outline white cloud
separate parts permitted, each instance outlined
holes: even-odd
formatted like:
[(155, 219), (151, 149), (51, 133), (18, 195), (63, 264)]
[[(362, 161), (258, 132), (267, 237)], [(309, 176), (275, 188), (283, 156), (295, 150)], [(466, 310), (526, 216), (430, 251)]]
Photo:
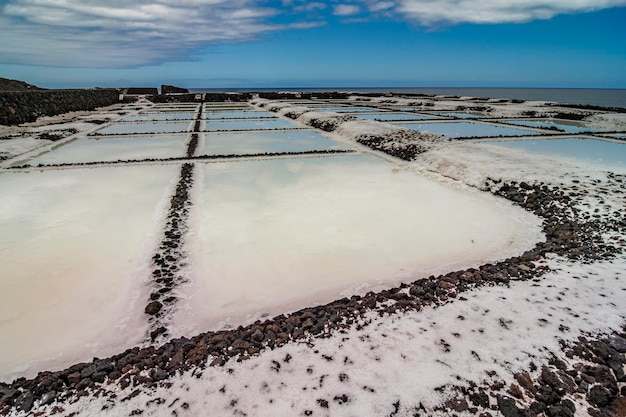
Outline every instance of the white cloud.
[(468, 23), (488, 23), (492, 24), (501, 23), (519, 23), (541, 19), (549, 19), (559, 14), (565, 14), (585, 12), (626, 5), (626, 0), (395, 0), (393, 6), (387, 1), (364, 0), (370, 10), (386, 10), (393, 8), (396, 13), (424, 25)]
[[(265, 0), (106, 0), (4, 0), (0, 5), (0, 63), (80, 67), (129, 67), (178, 60), (186, 60), (199, 49), (215, 44), (256, 40), (271, 32), (289, 29), (303, 29), (324, 25), (327, 14), (371, 20), (375, 18), (400, 18), (427, 26), (464, 23), (498, 23), (521, 22), (550, 18), (559, 14), (584, 12), (626, 5), (626, 0), (354, 0), (348, 3), (296, 0), (269, 1)], [(272, 17), (283, 13), (280, 24), (272, 23)]]
[(371, 1), (369, 2), (368, 3), (368, 9), (373, 12), (378, 12), (388, 10), (393, 8), (396, 4), (392, 1)]
[(11, 0), (1, 9), (0, 22), (0, 31), (3, 41), (0, 45), (0, 62), (58, 66), (111, 67), (133, 66), (177, 59), (185, 59), (194, 49), (210, 44), (251, 40), (272, 31), (284, 29), (290, 26), (271, 25), (266, 22), (268, 18), (278, 13), (275, 9), (259, 6), (258, 0), (110, 0), (105, 3), (98, 0)]
[(333, 14), (339, 16), (348, 16), (358, 14), (361, 10), (360, 6), (351, 4), (340, 4), (333, 7)]

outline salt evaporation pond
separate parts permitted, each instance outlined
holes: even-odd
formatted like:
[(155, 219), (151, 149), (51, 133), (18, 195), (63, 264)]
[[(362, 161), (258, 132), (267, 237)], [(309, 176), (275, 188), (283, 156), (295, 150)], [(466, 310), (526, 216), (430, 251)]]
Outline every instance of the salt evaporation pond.
[(359, 113), (376, 112), (380, 112), (380, 109), (375, 108), (361, 107), (322, 107), (318, 109), (325, 112), (346, 113)]
[(101, 129), (94, 133), (98, 135), (116, 135), (139, 134), (173, 133), (185, 132), (189, 130), (191, 121), (184, 122), (133, 122), (117, 123)]
[(274, 119), (266, 120), (262, 119), (260, 120), (214, 120), (206, 121), (204, 129), (206, 131), (216, 131), (239, 130), (261, 130), (284, 129), (297, 129), (301, 127), (289, 121), (281, 119)]
[[(436, 182), (372, 156), (360, 154), (196, 164), (191, 204), (190, 233), (184, 238), (189, 262), (185, 271), (190, 281), (174, 290), (179, 299), (171, 333), (188, 336), (200, 331), (248, 322), (264, 314), (277, 314), (422, 277), (509, 257), (530, 249), (541, 237), (539, 220), (526, 212), (490, 195)], [(170, 197), (178, 177), (179, 164), (0, 173), (0, 194), (7, 196), (0, 203), (0, 275), (10, 277), (0, 283), (0, 379), (34, 375), (38, 370), (61, 368), (74, 363), (110, 355), (146, 340), (147, 322), (143, 309), (149, 296), (150, 263), (161, 234)], [(80, 138), (32, 160), (32, 165), (184, 156), (188, 135), (146, 135), (141, 132), (172, 126), (186, 130), (194, 123), (159, 122), (141, 123), (117, 123), (100, 131), (129, 135)], [(220, 154), (342, 149), (346, 146), (283, 119), (203, 121), (206, 130), (258, 130), (254, 132), (223, 132), (201, 134), (199, 152)]]
[(154, 136), (134, 136), (130, 137), (108, 136), (93, 138), (80, 138), (34, 158), (27, 163), (33, 166), (40, 164), (46, 165), (68, 163), (103, 162), (126, 160), (158, 159), (185, 156), (186, 144), (188, 139), (186, 135), (156, 135)]
[(151, 257), (160, 238), (160, 226), (179, 167), (167, 165), (40, 171), (0, 174), (0, 269), (0, 380), (8, 381), (17, 375), (34, 376), (40, 369), (57, 369), (98, 356), (113, 355), (144, 340), (147, 329), (144, 312)]
[(467, 137), (486, 137), (509, 136), (527, 136), (540, 134), (539, 132), (530, 130), (512, 128), (487, 124), (470, 122), (450, 122), (442, 123), (437, 122), (433, 123), (416, 123), (394, 124), (400, 127), (442, 135), (452, 138)]
[(156, 121), (179, 120), (189, 120), (194, 119), (196, 113), (190, 112), (144, 112), (137, 114), (124, 116), (121, 120), (130, 122), (135, 121)]
[(508, 148), (559, 159), (563, 159), (570, 162), (581, 163), (603, 169), (610, 169), (616, 172), (626, 172), (626, 143), (620, 143), (589, 138), (570, 138), (568, 139), (519, 140), (483, 142), (485, 144), (495, 145)]
[(239, 155), (282, 152), (294, 152), (326, 150), (348, 149), (336, 142), (326, 138), (315, 131), (303, 130), (293, 131), (270, 131), (209, 133), (204, 135), (204, 145), (201, 149), (203, 154), (214, 155), (223, 155), (234, 154)]
[(581, 124), (577, 124), (572, 122), (567, 122), (561, 121), (557, 122), (548, 120), (537, 121), (517, 120), (507, 120), (506, 123), (515, 125), (532, 127), (539, 128), (545, 128), (549, 129), (554, 128), (558, 129), (566, 133), (571, 133), (592, 132), (596, 130), (586, 127)]
[(443, 272), (473, 266), (519, 254), (532, 247), (541, 237), (539, 220), (525, 211), (486, 194), (441, 184), (372, 156), (357, 155), (319, 158), (291, 158), (197, 165), (194, 205), (190, 217), (190, 232), (186, 242), (190, 263), (189, 282), (178, 289), (179, 308), (174, 317), (175, 334), (186, 335), (199, 331), (252, 321), (263, 313), (271, 315), (330, 301), (342, 296)]
[(421, 115), (413, 113), (368, 113), (366, 114), (361, 114), (355, 115), (359, 118), (367, 120), (391, 121), (400, 120), (420, 120), (431, 119), (434, 117), (430, 116)]
[(261, 119), (259, 118), (268, 119), (276, 119), (276, 116), (268, 112), (258, 111), (222, 111), (218, 112), (207, 112), (202, 116), (206, 119)]

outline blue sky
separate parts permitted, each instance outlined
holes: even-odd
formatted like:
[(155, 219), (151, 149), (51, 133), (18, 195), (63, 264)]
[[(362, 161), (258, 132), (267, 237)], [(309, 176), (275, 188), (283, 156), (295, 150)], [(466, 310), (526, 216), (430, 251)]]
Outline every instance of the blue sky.
[(189, 87), (245, 88), (260, 87), (556, 87), (626, 88), (626, 0), (382, 0), (320, 1), (285, 0), (279, 1), (240, 0), (110, 0), (105, 3), (98, 0), (0, 0), (0, 76), (22, 80), (48, 88), (90, 87), (155, 86), (166, 83)]

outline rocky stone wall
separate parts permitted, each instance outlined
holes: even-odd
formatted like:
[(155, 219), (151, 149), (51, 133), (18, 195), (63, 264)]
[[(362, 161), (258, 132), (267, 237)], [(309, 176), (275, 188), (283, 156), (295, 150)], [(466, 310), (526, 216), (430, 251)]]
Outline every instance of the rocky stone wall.
[(175, 87), (177, 86), (167, 85), (163, 84), (162, 86), (161, 84), (161, 94), (189, 94), (189, 90), (185, 88)]
[(96, 108), (113, 104), (119, 102), (119, 92), (114, 89), (96, 89), (92, 90), (53, 90), (18, 92), (0, 92), (0, 125), (15, 125), (23, 123), (36, 121), (40, 116), (51, 116), (72, 111), (92, 110)]

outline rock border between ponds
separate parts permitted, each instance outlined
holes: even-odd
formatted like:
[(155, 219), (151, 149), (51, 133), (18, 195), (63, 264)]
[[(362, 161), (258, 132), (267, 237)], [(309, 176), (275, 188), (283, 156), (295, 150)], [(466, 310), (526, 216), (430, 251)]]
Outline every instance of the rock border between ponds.
[[(181, 166), (180, 176), (174, 194), (171, 198), (164, 234), (156, 254), (152, 258), (154, 268), (152, 274), (154, 288), (144, 311), (148, 318), (149, 330), (148, 328), (150, 342), (165, 341), (169, 336), (168, 328), (174, 305), (177, 299), (172, 293), (175, 287), (186, 281), (183, 271), (184, 264), (187, 254), (183, 248), (184, 244), (184, 237), (188, 230), (188, 223), (189, 211), (191, 204), (190, 191), (193, 185), (194, 164), (186, 163)], [(188, 142), (186, 153), (186, 158), (192, 158), (198, 146), (202, 115), (202, 104), (196, 113), (193, 131)]]
[(180, 176), (175, 192), (171, 199), (163, 238), (155, 254), (152, 258), (154, 268), (152, 274), (154, 288), (150, 295), (149, 301), (144, 310), (148, 318), (150, 340), (154, 342), (168, 337), (168, 327), (172, 310), (177, 299), (172, 293), (173, 289), (180, 284), (186, 281), (183, 271), (184, 264), (187, 254), (184, 249), (184, 237), (188, 229), (188, 223), (189, 209), (191, 205), (190, 193), (193, 183), (194, 164), (186, 163), (181, 166)]
[[(141, 163), (191, 162), (209, 160), (220, 160), (280, 157), (299, 156), (320, 156), (336, 154), (345, 154), (356, 153), (351, 149), (332, 149), (328, 150), (295, 151), (283, 152), (268, 152), (249, 154), (227, 154), (207, 155), (159, 158), (131, 159), (127, 160), (105, 161), (82, 162), (76, 163), (63, 163), (53, 164), (23, 165), (7, 167), (5, 170), (31, 170), (42, 169), (65, 168), (74, 168), (130, 164)], [(193, 146), (193, 142), (194, 133), (190, 142), (189, 146)]]
[[(440, 305), (456, 298), (465, 291), (485, 285), (505, 285), (511, 281), (540, 277), (548, 271), (548, 267), (535, 265), (549, 254), (555, 254), (586, 263), (612, 258), (625, 252), (626, 220), (619, 216), (609, 218), (576, 212), (575, 206), (577, 199), (592, 195), (595, 191), (575, 186), (568, 189), (544, 183), (529, 184), (488, 179), (483, 186), (484, 190), (507, 199), (542, 218), (546, 240), (523, 254), (496, 263), (421, 279), (389, 289), (340, 299), (322, 306), (305, 308), (290, 314), (282, 314), (270, 319), (228, 330), (206, 332), (190, 338), (172, 339), (159, 346), (136, 347), (106, 359), (94, 358), (93, 362), (77, 364), (58, 372), (43, 371), (33, 379), (20, 378), (9, 384), (0, 383), (0, 415), (6, 415), (14, 408), (26, 412), (34, 406), (66, 401), (92, 394), (107, 395), (101, 385), (106, 381), (114, 381), (122, 388), (141, 385), (151, 387), (178, 373), (198, 367), (223, 366), (231, 359), (244, 360), (266, 349), (273, 349), (293, 341), (326, 336), (332, 332), (353, 324), (367, 312), (375, 312), (381, 315), (407, 311), (418, 311), (427, 306)], [(610, 188), (618, 191), (626, 185), (626, 175), (608, 174), (605, 184), (597, 184), (598, 188)], [(609, 231), (619, 233), (622, 239), (606, 242), (602, 236)], [(500, 406), (500, 412), (511, 403), (505, 399)], [(382, 150), (395, 157), (394, 148)], [(169, 219), (179, 222), (181, 218), (173, 216)], [(184, 210), (184, 206), (177, 206), (179, 210)]]

